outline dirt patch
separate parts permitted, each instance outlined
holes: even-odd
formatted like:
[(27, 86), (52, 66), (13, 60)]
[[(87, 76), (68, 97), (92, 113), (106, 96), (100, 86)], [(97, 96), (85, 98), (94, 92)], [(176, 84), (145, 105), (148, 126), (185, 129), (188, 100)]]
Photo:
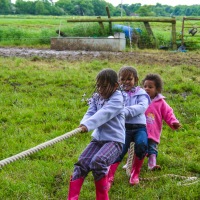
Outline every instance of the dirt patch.
[(143, 51), (123, 52), (119, 52), (97, 51), (60, 51), (44, 49), (38, 49), (16, 48), (0, 48), (0, 56), (7, 57), (24, 57), (28, 58), (33, 57), (38, 57), (52, 59), (61, 59), (71, 61), (86, 61), (96, 59), (104, 60), (106, 59), (112, 62), (130, 63), (135, 64), (140, 64), (144, 65), (146, 64), (155, 65), (159, 65), (163, 66), (166, 65), (175, 66), (180, 65), (195, 66), (200, 67), (200, 57), (199, 52), (185, 52), (165, 51), (161, 50), (155, 51)]

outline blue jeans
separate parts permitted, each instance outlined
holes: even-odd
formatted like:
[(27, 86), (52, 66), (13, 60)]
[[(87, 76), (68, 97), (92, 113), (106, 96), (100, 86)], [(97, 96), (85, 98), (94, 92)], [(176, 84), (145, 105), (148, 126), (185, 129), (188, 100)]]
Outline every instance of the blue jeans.
[(148, 156), (154, 154), (157, 156), (158, 154), (158, 143), (151, 139), (148, 139)]
[(140, 159), (143, 159), (146, 155), (148, 151), (148, 139), (147, 134), (146, 127), (141, 127), (143, 128), (127, 129), (126, 128), (126, 133), (125, 144), (123, 145), (123, 149), (121, 154), (117, 159), (115, 162), (121, 162), (123, 159), (126, 153), (127, 153), (130, 146), (130, 143), (133, 142), (135, 143), (134, 148), (135, 155)]

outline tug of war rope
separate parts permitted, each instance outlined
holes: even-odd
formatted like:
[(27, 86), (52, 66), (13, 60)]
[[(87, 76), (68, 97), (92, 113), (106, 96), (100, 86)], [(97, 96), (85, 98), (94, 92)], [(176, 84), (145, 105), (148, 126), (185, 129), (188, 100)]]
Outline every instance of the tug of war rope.
[[(21, 158), (23, 158), (39, 151), (47, 147), (59, 142), (72, 136), (76, 134), (81, 132), (81, 128), (78, 128), (64, 134), (53, 139), (38, 145), (32, 148), (15, 155), (0, 161), (0, 169), (4, 166), (17, 160)], [(186, 186), (197, 183), (199, 181), (197, 177), (188, 177), (179, 175), (171, 174), (166, 174), (164, 175), (155, 177), (147, 178), (140, 178), (141, 181), (152, 181), (165, 177), (169, 177), (175, 179), (184, 180), (182, 181), (177, 183), (177, 185), (184, 186)], [(132, 165), (134, 154), (134, 144), (135, 143), (131, 142), (129, 150), (129, 154), (127, 162), (126, 174), (130, 177)]]
[(53, 139), (38, 145), (32, 148), (15, 155), (0, 161), (0, 169), (4, 166), (21, 158), (23, 158), (45, 148), (54, 144), (70, 137), (76, 134), (81, 132), (81, 128), (77, 128), (70, 132), (68, 132), (64, 134)]

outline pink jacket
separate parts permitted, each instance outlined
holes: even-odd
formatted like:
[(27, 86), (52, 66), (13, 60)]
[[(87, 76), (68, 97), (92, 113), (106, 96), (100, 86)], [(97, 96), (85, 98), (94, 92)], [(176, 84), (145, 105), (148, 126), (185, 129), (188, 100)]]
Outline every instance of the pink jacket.
[(164, 99), (166, 97), (162, 96), (164, 95), (158, 94), (152, 101), (145, 113), (147, 122), (147, 127), (148, 139), (151, 139), (158, 143), (160, 143), (160, 138), (162, 130), (162, 120), (163, 120), (173, 129), (172, 123), (176, 123), (175, 122), (179, 123), (179, 122), (176, 118), (173, 112), (173, 109), (168, 105)]

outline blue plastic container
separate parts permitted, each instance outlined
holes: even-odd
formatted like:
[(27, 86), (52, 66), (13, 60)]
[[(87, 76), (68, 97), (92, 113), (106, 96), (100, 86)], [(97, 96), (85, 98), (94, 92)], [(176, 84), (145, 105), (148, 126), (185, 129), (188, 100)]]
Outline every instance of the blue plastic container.
[(134, 35), (134, 30), (137, 31), (140, 35), (142, 31), (142, 30), (138, 28), (133, 29), (132, 27), (122, 25), (116, 24), (114, 25), (113, 25), (112, 29), (115, 30), (120, 30), (124, 32), (125, 36), (126, 37), (128, 38), (132, 37), (133, 33)]
[(128, 26), (121, 25), (115, 24), (115, 26), (114, 24), (112, 28), (115, 30), (118, 30), (116, 29), (121, 30), (124, 32), (125, 36), (126, 37), (130, 38), (132, 36), (133, 32), (133, 28), (132, 28)]

